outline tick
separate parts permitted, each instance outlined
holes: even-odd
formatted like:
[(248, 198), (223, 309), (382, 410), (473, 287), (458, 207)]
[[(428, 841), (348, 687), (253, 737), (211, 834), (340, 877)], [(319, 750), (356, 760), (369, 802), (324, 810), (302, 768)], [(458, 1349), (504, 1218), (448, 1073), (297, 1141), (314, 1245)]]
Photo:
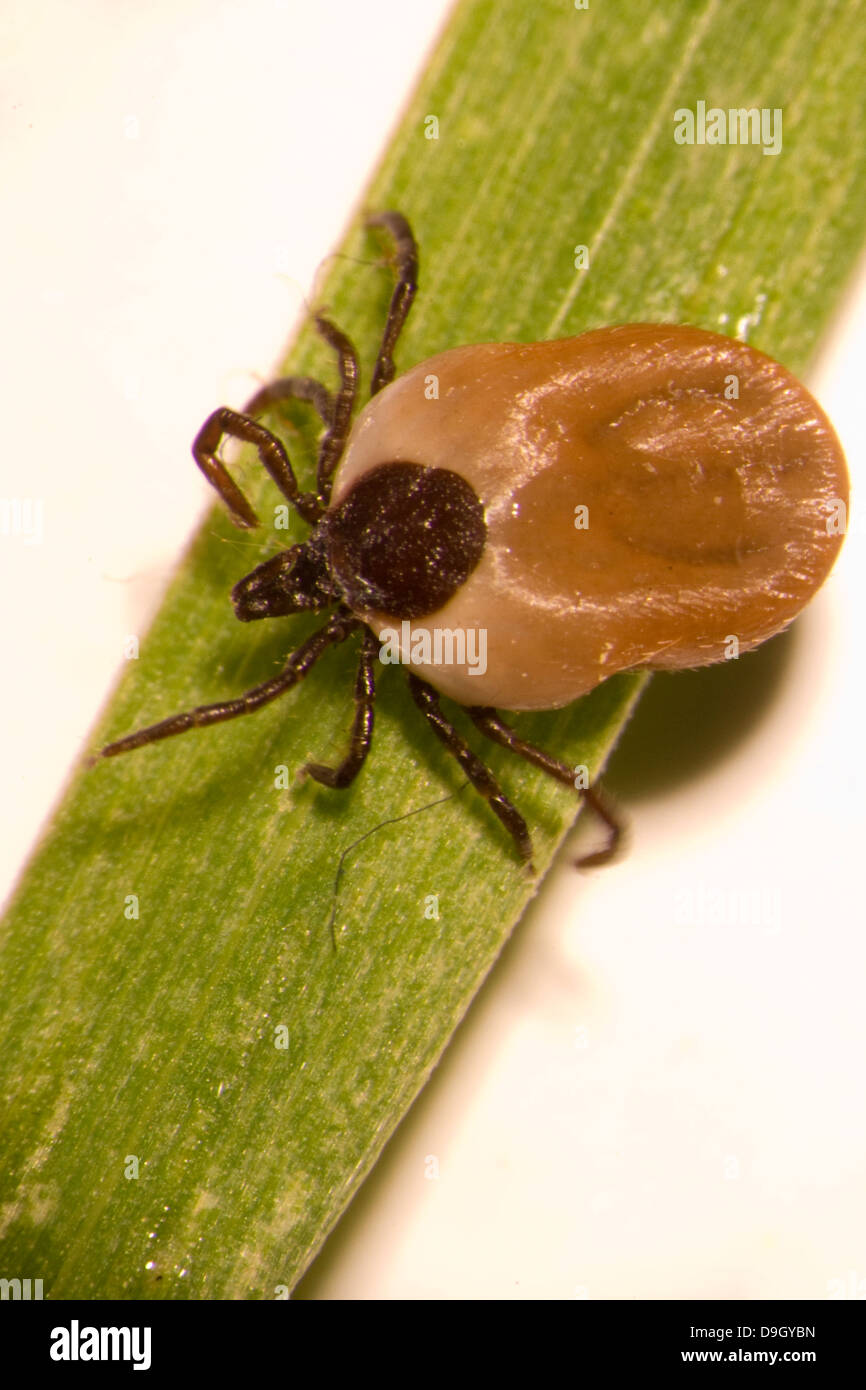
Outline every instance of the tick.
[[(179, 733), (254, 712), (300, 682), (329, 647), (360, 636), (350, 749), (338, 765), (307, 764), (303, 772), (332, 789), (349, 787), (364, 765), (372, 740), (377, 660), (405, 662), (410, 694), (431, 728), (509, 832), (523, 860), (531, 864), (532, 842), (526, 821), (442, 710), (440, 695), (462, 704), (480, 732), (571, 787), (575, 769), (522, 739), (497, 711), (563, 707), (620, 670), (694, 668), (755, 647), (788, 625), (826, 579), (841, 544), (849, 493), (845, 459), (833, 429), (815, 400), (783, 366), (742, 342), (695, 327), (641, 323), (598, 329), (574, 338), (529, 344), (491, 343), (453, 348), (418, 364), (395, 381), (394, 348), (417, 290), (418, 251), (410, 226), (397, 211), (370, 218), (392, 241), (396, 280), (372, 377), (370, 400), (352, 425), (360, 372), (353, 344), (328, 318), (316, 316), (316, 329), (334, 353), (340, 382), (335, 394), (311, 377), (287, 377), (257, 392), (242, 413), (223, 407), (209, 416), (193, 443), (194, 458), (240, 528), (256, 527), (260, 520), (217, 454), (225, 436), (251, 443), (277, 488), (311, 528), (308, 537), (259, 565), (231, 591), (236, 617), (244, 621), (331, 609), (324, 624), (292, 652), (280, 673), (236, 698), (180, 713), (105, 746), (108, 758)], [(254, 417), (288, 397), (310, 402), (322, 420), (314, 490), (302, 493), (283, 442)], [(590, 791), (588, 795), (610, 825), (609, 856), (619, 831)]]

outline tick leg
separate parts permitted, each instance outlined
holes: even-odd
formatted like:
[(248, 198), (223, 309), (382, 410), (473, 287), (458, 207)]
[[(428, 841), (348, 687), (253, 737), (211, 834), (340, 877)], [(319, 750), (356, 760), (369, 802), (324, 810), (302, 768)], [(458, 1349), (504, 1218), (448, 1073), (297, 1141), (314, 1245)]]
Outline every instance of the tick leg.
[(325, 386), (314, 378), (291, 376), (281, 378), (260, 388), (250, 399), (243, 408), (242, 414), (254, 417), (264, 413), (282, 400), (296, 399), (310, 403), (314, 406), (326, 427), (331, 425), (333, 418), (335, 405), (334, 398)]
[(349, 339), (329, 320), (317, 315), (316, 326), (323, 340), (337, 352), (340, 378), (340, 387), (334, 400), (332, 414), (328, 422), (329, 427), (320, 444), (317, 463), (317, 487), (320, 504), (324, 510), (329, 500), (334, 470), (343, 452), (351, 424), (351, 419), (357, 393), (358, 375), (358, 365), (356, 353)]
[(599, 866), (609, 862), (615, 857), (622, 847), (625, 828), (603, 796), (598, 782), (591, 786), (582, 790), (581, 794), (596, 816), (607, 826), (609, 834), (607, 844), (596, 851), (582, 856), (575, 861), (575, 865), (583, 868)]
[(235, 524), (245, 529), (259, 524), (259, 517), (230, 476), (225, 466), (216, 453), (222, 439), (226, 435), (254, 445), (264, 466), (282, 493), (306, 521), (314, 525), (324, 510), (315, 495), (300, 493), (287, 452), (279, 439), (261, 424), (248, 416), (221, 406), (208, 417), (193, 443), (192, 452), (197, 464), (224, 501)]
[(520, 854), (532, 873), (532, 842), (526, 822), (511, 802), (506, 798), (493, 774), (474, 753), (442, 713), (437, 693), (429, 684), (413, 674), (408, 672), (408, 681), (411, 694), (436, 735), (458, 762), (472, 785), (488, 802), (512, 837)]
[[(520, 738), (511, 727), (504, 722), (493, 707), (467, 707), (467, 713), (480, 731), (497, 743), (522, 757), (566, 785), (574, 788), (574, 771), (566, 763)], [(606, 863), (617, 853), (624, 828), (599, 794), (597, 786), (581, 789), (582, 797), (609, 829), (608, 842), (602, 848), (575, 861), (579, 867), (590, 867)]]
[(242, 414), (256, 417), (285, 399), (297, 399), (313, 404), (327, 429), (319, 445), (317, 464), (317, 488), (318, 500), (323, 511), (329, 501), (332, 476), (344, 449), (357, 393), (358, 371), (357, 355), (349, 339), (329, 320), (319, 314), (314, 321), (321, 337), (337, 353), (340, 386), (335, 397), (324, 385), (314, 378), (290, 376), (278, 380), (260, 389), (246, 404)]
[(290, 657), (280, 674), (251, 689), (236, 699), (198, 707), (176, 715), (133, 733), (102, 748), (96, 757), (112, 757), (189, 730), (233, 719), (253, 712), (281, 695), (304, 678), (318, 659), (330, 646), (340, 643), (362, 624), (345, 609), (341, 609), (331, 616), (327, 624), (312, 634)]
[(396, 282), (388, 310), (383, 336), (371, 383), (371, 397), (393, 380), (395, 369), (392, 353), (415, 296), (417, 288), (418, 264), (418, 251), (414, 236), (407, 220), (401, 213), (386, 211), (367, 219), (367, 226), (386, 228), (393, 240), (396, 259)]
[(364, 634), (354, 688), (355, 712), (349, 754), (336, 769), (320, 764), (306, 764), (302, 771), (323, 785), (336, 789), (348, 787), (358, 774), (366, 759), (371, 744), (374, 721), (375, 687), (374, 666), (379, 647), (379, 640), (368, 628)]

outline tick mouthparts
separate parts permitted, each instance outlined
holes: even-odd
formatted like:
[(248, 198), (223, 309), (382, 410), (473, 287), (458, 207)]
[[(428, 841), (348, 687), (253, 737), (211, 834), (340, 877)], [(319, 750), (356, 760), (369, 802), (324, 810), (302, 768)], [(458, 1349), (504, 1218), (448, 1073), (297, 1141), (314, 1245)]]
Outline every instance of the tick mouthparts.
[(332, 587), (328, 580), (323, 560), (317, 547), (308, 542), (293, 546), (259, 565), (233, 587), (231, 596), (237, 619), (245, 622), (269, 617), (282, 616), (306, 610), (317, 610), (333, 602)]
[(295, 546), (262, 563), (237, 583), (232, 590), (231, 597), (237, 619), (245, 622), (290, 612), (297, 611), (292, 599), (292, 574), (301, 546)]

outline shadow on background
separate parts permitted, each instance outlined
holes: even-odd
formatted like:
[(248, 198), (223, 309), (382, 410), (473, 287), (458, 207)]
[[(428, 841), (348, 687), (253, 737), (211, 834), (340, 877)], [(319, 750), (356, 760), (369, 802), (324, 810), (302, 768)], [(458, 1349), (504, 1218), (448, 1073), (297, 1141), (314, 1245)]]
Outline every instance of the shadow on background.
[(655, 673), (608, 763), (602, 782), (625, 804), (649, 798), (706, 773), (714, 765), (723, 760), (742, 739), (753, 736), (760, 722), (770, 711), (782, 687), (797, 644), (798, 624), (738, 659), (695, 670)]
[[(617, 747), (604, 775), (604, 783), (623, 804), (653, 795), (700, 775), (725, 758), (741, 739), (752, 736), (772, 707), (783, 686), (798, 639), (796, 626), (735, 661), (695, 670), (655, 673)], [(494, 1052), (497, 1040), (489, 1035), (488, 992), (482, 989), (454, 1034), (420, 1098), (416, 1098), (370, 1173), (294, 1290), (292, 1297), (304, 1301), (322, 1299), (331, 1274), (340, 1264), (410, 1152), (421, 1154), (424, 1100), (433, 1098), (439, 1086), (446, 1085), (453, 1070), (460, 1067), (461, 1043), (476, 1046), (480, 1035)], [(495, 967), (496, 971), (519, 968), (519, 954), (531, 947), (528, 933), (515, 932), (508, 940)]]

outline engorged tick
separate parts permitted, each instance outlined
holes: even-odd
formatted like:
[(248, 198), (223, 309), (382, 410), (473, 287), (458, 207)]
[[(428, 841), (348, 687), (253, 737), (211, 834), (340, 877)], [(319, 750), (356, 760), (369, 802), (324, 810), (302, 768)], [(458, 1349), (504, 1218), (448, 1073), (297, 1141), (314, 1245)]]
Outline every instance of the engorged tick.
[[(411, 228), (403, 215), (387, 211), (369, 220), (393, 238), (397, 275), (367, 404), (352, 426), (359, 371), (353, 345), (326, 317), (316, 317), (317, 330), (336, 355), (340, 384), (335, 396), (310, 377), (287, 377), (256, 393), (242, 414), (223, 407), (209, 416), (193, 444), (193, 455), (240, 528), (257, 526), (258, 517), (216, 453), (224, 435), (251, 443), (279, 490), (312, 528), (308, 538), (261, 564), (235, 586), (231, 598), (241, 621), (330, 608), (328, 620), (292, 653), (281, 673), (233, 699), (181, 713), (107, 745), (101, 755), (111, 757), (173, 735), (252, 712), (296, 685), (329, 647), (361, 634), (350, 751), (336, 767), (310, 763), (303, 771), (328, 787), (345, 788), (357, 777), (371, 745), (377, 663), (386, 640), (396, 642), (407, 665), (410, 693), (432, 729), (505, 826), (527, 864), (533, 852), (527, 823), (441, 709), (440, 694), (461, 703), (480, 732), (572, 787), (574, 768), (521, 739), (496, 711), (561, 708), (620, 670), (696, 667), (726, 659), (732, 635), (744, 652), (786, 627), (825, 580), (841, 544), (849, 488), (844, 457), (831, 425), (810, 394), (784, 367), (745, 343), (695, 327), (639, 323), (598, 329), (575, 338), (527, 344), (491, 343), (453, 348), (422, 362), (394, 381), (393, 350), (416, 293), (418, 254)], [(323, 420), (314, 492), (301, 493), (283, 442), (253, 417), (287, 397), (310, 402)], [(584, 792), (611, 828), (606, 849), (580, 862), (600, 862), (613, 852), (620, 829), (590, 788)], [(485, 664), (468, 661), (466, 634), (484, 633)]]

